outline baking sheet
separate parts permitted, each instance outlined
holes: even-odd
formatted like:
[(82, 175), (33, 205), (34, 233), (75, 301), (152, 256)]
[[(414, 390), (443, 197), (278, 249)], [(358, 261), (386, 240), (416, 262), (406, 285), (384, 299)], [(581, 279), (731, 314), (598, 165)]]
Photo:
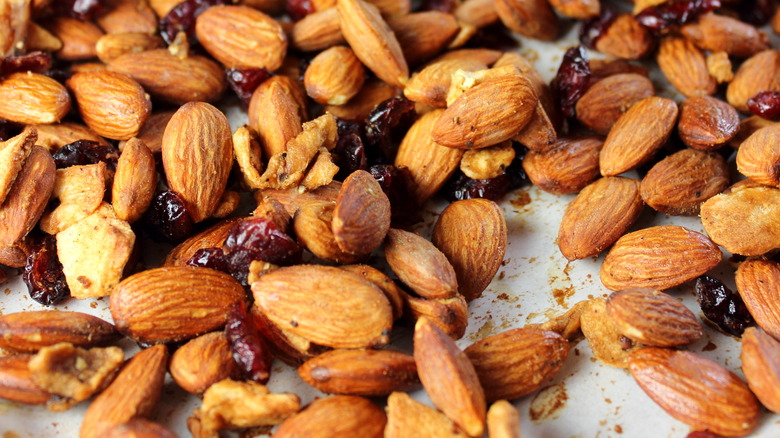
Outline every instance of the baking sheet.
[[(501, 203), (508, 225), (508, 247), (504, 264), (496, 277), (481, 297), (470, 304), (469, 326), (465, 336), (456, 343), (462, 348), (487, 336), (509, 329), (543, 321), (563, 312), (576, 302), (610, 294), (597, 278), (602, 257), (569, 262), (560, 254), (555, 242), (563, 211), (573, 195), (555, 196), (530, 187), (508, 194)], [(691, 430), (688, 426), (672, 418), (646, 396), (626, 371), (604, 365), (594, 359), (585, 340), (573, 346), (564, 366), (552, 382), (539, 392), (514, 402), (521, 412), (522, 436), (527, 438), (592, 437), (683, 437)], [(0, 400), (0, 432), (3, 438), (30, 437), (76, 437), (88, 402), (84, 402), (65, 412), (55, 413), (40, 407), (27, 406)], [(183, 437), (191, 436), (186, 428), (186, 419), (199, 403), (197, 398), (181, 391), (167, 375), (163, 394), (153, 419), (169, 426)], [(737, 339), (723, 334), (706, 325), (704, 338), (687, 349), (718, 362), (742, 377), (739, 357), (740, 345)], [(576, 25), (561, 41), (550, 43), (523, 40), (518, 52), (535, 61), (537, 69), (548, 81), (555, 74), (563, 51), (576, 40)], [(276, 361), (268, 387), (275, 392), (295, 392), (306, 403), (322, 395), (301, 381), (294, 370)], [(21, 279), (12, 275), (12, 279), (0, 288), (0, 314), (46, 308), (30, 299)], [(648, 207), (633, 229), (662, 224), (677, 224), (703, 233), (699, 218), (670, 217), (654, 213)], [(108, 299), (71, 300), (56, 308), (86, 312), (109, 320)], [(780, 415), (773, 415), (764, 411), (758, 429), (751, 436), (767, 438), (780, 436)], [(701, 315), (690, 283), (667, 292), (681, 299), (695, 314)], [(247, 121), (244, 112), (235, 104), (224, 108), (234, 129)], [(394, 329), (392, 339), (400, 348), (411, 349), (411, 329)], [(728, 264), (727, 255), (713, 274), (724, 281), (733, 281), (734, 267)], [(424, 235), (444, 203), (430, 207), (430, 215), (418, 230)], [(138, 348), (128, 339), (121, 343), (130, 356)], [(657, 88), (663, 89), (664, 81), (654, 69), (651, 73)], [(423, 391), (412, 393), (417, 399), (430, 403)], [(671, 98), (675, 93), (665, 90), (661, 94)]]

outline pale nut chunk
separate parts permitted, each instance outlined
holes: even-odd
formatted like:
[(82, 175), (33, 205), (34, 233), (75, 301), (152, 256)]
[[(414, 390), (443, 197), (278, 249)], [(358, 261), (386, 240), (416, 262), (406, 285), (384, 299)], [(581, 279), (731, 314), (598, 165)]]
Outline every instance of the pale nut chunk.
[(34, 352), (44, 347), (51, 346), (61, 343), (68, 343), (78, 347), (92, 347), (107, 344), (118, 339), (119, 334), (113, 325), (97, 317), (84, 313), (69, 311), (42, 311), (26, 311), (8, 314), (0, 316), (0, 347), (15, 351)]
[(621, 59), (638, 59), (643, 57), (654, 47), (654, 41), (653, 36), (650, 31), (636, 20), (632, 14), (618, 14), (612, 23), (595, 42), (595, 47), (599, 52), (614, 56)]
[(57, 207), (42, 216), (39, 226), (45, 233), (56, 234), (95, 212), (103, 203), (106, 181), (111, 177), (104, 161), (96, 164), (76, 166), (56, 170), (52, 199), (57, 199), (61, 202)]
[(390, 201), (379, 184), (369, 172), (358, 170), (348, 176), (343, 182), (337, 198), (333, 213), (332, 232), (336, 243), (340, 249), (348, 253), (360, 255), (368, 255), (380, 246), (390, 228), (391, 216)]
[(29, 22), (31, 10), (29, 2), (25, 0), (18, 0), (5, 2), (0, 6), (0, 14), (7, 23), (0, 32), (0, 56), (8, 56), (13, 55), (18, 47), (23, 47), (25, 38), (27, 31), (27, 23)]
[(276, 20), (260, 11), (246, 6), (218, 5), (207, 9), (196, 18), (195, 31), (199, 41), (208, 52), (228, 68), (245, 68), (249, 67), (264, 68), (271, 72), (278, 69), (282, 64), (287, 48), (287, 38), (281, 26)]
[(127, 140), (137, 135), (151, 112), (151, 101), (141, 85), (129, 77), (119, 73), (104, 70), (100, 71), (76, 73), (67, 81), (67, 85), (73, 93), (78, 106), (79, 113), (86, 124), (99, 135), (110, 139), (121, 140)]
[(780, 51), (774, 50), (765, 50), (752, 56), (742, 63), (729, 84), (726, 93), (727, 101), (738, 110), (744, 112), (749, 112), (747, 106), (747, 101), (761, 91), (780, 91)]
[(461, 159), (460, 166), (461, 171), (468, 177), (477, 180), (494, 178), (502, 174), (515, 158), (515, 151), (510, 142), (504, 142), (500, 144), (476, 150), (466, 150)]
[(0, 141), (0, 205), (2, 205), (8, 196), (13, 185), (17, 178), (21, 173), (27, 159), (30, 154), (37, 139), (37, 130), (32, 127), (26, 127), (23, 132), (5, 141)]
[(133, 137), (126, 143), (118, 161), (113, 181), (111, 198), (113, 207), (118, 219), (131, 223), (137, 221), (147, 209), (153, 197), (157, 181), (157, 175), (155, 162), (152, 153), (143, 142)]
[(388, 20), (387, 24), (395, 34), (408, 65), (415, 65), (428, 60), (445, 48), (458, 32), (459, 26), (453, 14), (432, 10), (398, 16)]
[(446, 97), (451, 84), (452, 74), (458, 70), (460, 70), (472, 72), (487, 69), (487, 65), (479, 60), (470, 58), (460, 59), (455, 59), (435, 60), (427, 65), (419, 71), (413, 74), (404, 89), (404, 96), (415, 102), (421, 103), (438, 108), (443, 108), (447, 106)]
[(768, 186), (780, 187), (780, 142), (780, 125), (771, 125), (758, 130), (741, 143), (736, 156), (736, 162), (738, 171), (753, 181)]
[(384, 247), (387, 262), (400, 280), (421, 296), (425, 298), (450, 298), (456, 295), (458, 289), (457, 278), (453, 267), (448, 260), (446, 256), (429, 241), (417, 234), (402, 230), (392, 228), (388, 231)]
[(669, 36), (661, 40), (656, 58), (659, 67), (667, 79), (677, 91), (687, 97), (705, 96), (714, 94), (717, 88), (717, 82), (709, 73), (704, 54), (689, 40), (681, 37)]
[(780, 284), (780, 265), (774, 261), (756, 259), (754, 260), (747, 260), (741, 264), (736, 273), (736, 283), (737, 289), (752, 317), (761, 328), (776, 339), (780, 338), (780, 304), (777, 299), (777, 289)]
[(759, 328), (748, 327), (742, 335), (742, 348), (741, 353), (742, 369), (744, 373), (749, 387), (763, 405), (769, 410), (775, 413), (780, 412), (780, 343)]
[(274, 434), (274, 438), (295, 438), (300, 437), (323, 438), (330, 436), (350, 436), (370, 438), (382, 438), (387, 420), (385, 413), (369, 399), (357, 396), (343, 395), (322, 398), (314, 401), (297, 414), (290, 417), (282, 423)]
[(695, 22), (684, 25), (680, 30), (681, 34), (686, 38), (692, 41), (701, 49), (713, 52), (723, 51), (737, 58), (747, 58), (759, 52), (770, 48), (768, 36), (749, 23), (724, 15), (709, 12), (700, 16)]
[(311, 62), (304, 75), (304, 84), (308, 95), (313, 99), (321, 104), (340, 105), (344, 104), (360, 91), (365, 79), (365, 70), (363, 66), (350, 48), (343, 46), (334, 46), (318, 54)]
[(645, 393), (671, 416), (689, 425), (695, 430), (707, 430), (716, 434), (730, 437), (747, 435), (757, 426), (759, 418), (759, 407), (758, 403), (746, 384), (732, 372), (717, 363), (691, 352), (649, 347), (637, 350), (631, 354), (629, 368), (632, 376)]
[(780, 190), (768, 187), (747, 187), (714, 196), (701, 205), (701, 218), (704, 229), (713, 241), (731, 253), (749, 256), (762, 255), (772, 250), (780, 247)]
[(130, 53), (135, 53), (147, 50), (158, 49), (165, 47), (165, 43), (160, 37), (143, 32), (126, 32), (124, 33), (111, 33), (103, 36), (96, 42), (96, 53), (98, 58), (103, 62), (107, 64), (125, 54)]
[(550, 41), (556, 38), (559, 32), (560, 24), (558, 19), (549, 3), (542, 0), (495, 0), (495, 9), (500, 19), (507, 28), (526, 37), (546, 41)]
[(520, 438), (520, 415), (517, 409), (511, 403), (506, 400), (500, 400), (493, 403), (488, 410), (487, 415), (487, 420), (488, 438)]
[(734, 77), (733, 66), (726, 52), (721, 51), (719, 52), (712, 52), (707, 55), (706, 62), (707, 69), (709, 73), (719, 84), (731, 82)]
[(678, 133), (681, 140), (687, 145), (693, 148), (703, 150), (712, 150), (723, 146), (734, 138), (740, 130), (740, 120), (739, 115), (735, 108), (724, 101), (708, 96), (690, 98), (684, 101), (681, 106)]
[(598, 156), (604, 141), (597, 137), (586, 136), (588, 137), (567, 137), (559, 138), (551, 149), (543, 152), (528, 151), (523, 158), (522, 165), (524, 170), (533, 184), (540, 189), (555, 194), (571, 194), (579, 192), (600, 176), (599, 169)]
[(384, 434), (384, 438), (404, 438), (417, 435), (432, 438), (465, 438), (469, 436), (449, 418), (437, 410), (414, 399), (405, 392), (393, 392), (388, 398), (385, 410), (387, 414), (387, 423)]
[(577, 102), (575, 108), (577, 119), (590, 129), (601, 135), (607, 135), (620, 116), (628, 110), (634, 103), (654, 95), (654, 88), (652, 82), (645, 76), (635, 73), (622, 73), (611, 75), (591, 85)]
[(594, 357), (607, 365), (620, 368), (627, 368), (629, 364), (629, 354), (640, 346), (622, 334), (618, 327), (607, 315), (607, 303), (603, 298), (587, 301), (579, 313), (581, 330), (588, 342)]
[(95, 24), (90, 21), (84, 21), (65, 16), (58, 16), (46, 23), (46, 29), (56, 36), (62, 43), (62, 47), (54, 54), (58, 58), (67, 61), (87, 60), (96, 57), (96, 52), (95, 47), (98, 40), (103, 36), (104, 32)]
[(576, 303), (568, 310), (565, 313), (552, 317), (546, 322), (538, 324), (529, 324), (525, 327), (552, 331), (559, 334), (571, 342), (577, 341), (581, 335), (581, 316), (591, 305), (591, 300), (584, 300)]
[[(67, 89), (57, 81), (44, 75), (30, 72), (24, 73), (14, 73), (0, 79), (0, 117), (13, 122), (24, 124), (46, 124), (58, 122), (67, 115), (71, 107), (71, 101)], [(19, 105), (22, 101), (25, 105)]]
[(262, 153), (261, 147), (255, 134), (246, 126), (241, 126), (233, 134), (233, 152), (242, 174), (244, 184), (251, 189), (258, 189), (261, 185), (261, 171), (263, 170)]

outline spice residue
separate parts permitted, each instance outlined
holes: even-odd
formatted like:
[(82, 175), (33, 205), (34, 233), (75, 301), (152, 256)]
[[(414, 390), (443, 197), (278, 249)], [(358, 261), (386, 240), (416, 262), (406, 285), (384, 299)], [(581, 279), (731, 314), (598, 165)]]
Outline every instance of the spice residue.
[(565, 386), (562, 382), (541, 389), (534, 397), (531, 402), (529, 410), (529, 415), (532, 421), (537, 424), (549, 420), (553, 420), (558, 418), (561, 410), (565, 407), (568, 397)]

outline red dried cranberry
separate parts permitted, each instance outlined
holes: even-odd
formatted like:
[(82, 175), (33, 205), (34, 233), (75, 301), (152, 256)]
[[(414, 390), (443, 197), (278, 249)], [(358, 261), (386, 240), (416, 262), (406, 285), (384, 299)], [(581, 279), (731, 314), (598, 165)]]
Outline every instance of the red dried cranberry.
[(422, 0), (419, 10), (422, 11), (439, 11), (449, 13), (453, 13), (458, 5), (455, 0)]
[(265, 68), (234, 68), (226, 70), (226, 78), (231, 88), (241, 100), (245, 107), (248, 107), (250, 101), (253, 93), (260, 84), (272, 76)]
[(230, 269), (224, 252), (219, 248), (210, 247), (212, 248), (202, 248), (196, 251), (186, 265), (204, 267), (227, 273), (230, 273)]
[(286, 0), (285, 10), (290, 17), (295, 21), (297, 21), (312, 13), (316, 12), (315, 6), (311, 0)]
[(769, 23), (773, 16), (777, 5), (774, 0), (743, 0), (735, 4), (740, 19), (755, 26), (763, 26)]
[(617, 16), (613, 8), (603, 6), (602, 9), (601, 14), (598, 16), (582, 22), (579, 33), (579, 41), (588, 48), (594, 49), (597, 41), (606, 31), (614, 21)]
[(22, 55), (5, 57), (0, 62), (0, 77), (12, 74), (18, 72), (26, 72), (30, 71), (38, 73), (46, 72), (51, 67), (52, 61), (50, 55), (41, 51), (36, 51)]
[(363, 124), (350, 120), (338, 119), (338, 138), (336, 146), (333, 151), (334, 157), (334, 161), (339, 167), (338, 179), (342, 180), (355, 171), (368, 169), (368, 162), (363, 137)]
[(412, 177), (407, 168), (403, 167), (396, 167), (392, 165), (383, 164), (372, 166), (369, 171), (374, 178), (380, 185), (390, 201), (391, 207), (391, 219), (393, 224), (397, 226), (407, 226), (420, 222), (422, 219), (419, 207), (413, 198), (409, 196), (410, 188), (413, 183)]
[(115, 170), (118, 161), (119, 153), (114, 147), (101, 145), (97, 142), (88, 140), (79, 140), (62, 147), (53, 154), (52, 156), (58, 169), (64, 168), (76, 165), (84, 165), (95, 164), (102, 161), (106, 163), (108, 169)]
[(780, 91), (762, 91), (757, 94), (748, 100), (747, 105), (750, 112), (763, 118), (775, 121), (780, 120)]
[(697, 300), (705, 317), (718, 326), (724, 332), (740, 337), (747, 327), (754, 324), (753, 319), (740, 296), (734, 293), (719, 280), (710, 276), (705, 275), (697, 278), (695, 285)]
[(575, 116), (575, 106), (577, 102), (586, 91), (590, 85), (590, 78), (591, 74), (588, 57), (585, 49), (581, 46), (576, 46), (567, 50), (563, 58), (556, 76), (553, 80), (551, 85), (558, 98), (559, 103), (563, 114), (567, 117), (571, 118)]
[(519, 188), (528, 183), (528, 179), (522, 167), (522, 155), (524, 155), (525, 149), (521, 149), (509, 167), (499, 176), (491, 179), (477, 180), (468, 177), (459, 171), (446, 183), (441, 192), (445, 198), (451, 202), (467, 199), (478, 198), (483, 198), (497, 201), (510, 191)]
[(194, 222), (188, 208), (180, 195), (175, 192), (169, 190), (160, 193), (154, 198), (149, 208), (144, 216), (144, 221), (145, 229), (153, 240), (164, 242), (168, 242), (176, 244), (184, 240), (191, 235), (194, 227)]
[(689, 433), (686, 437), (687, 438), (720, 438), (719, 436), (711, 432), (707, 431), (694, 431)]
[(56, 237), (47, 235), (36, 244), (27, 260), (24, 268), (23, 279), (27, 286), (31, 298), (42, 305), (52, 305), (57, 304), (70, 297), (70, 293), (61, 264), (57, 256)]
[(639, 23), (646, 27), (656, 34), (661, 33), (670, 27), (675, 26), (682, 25), (694, 20), (703, 14), (711, 11), (721, 6), (719, 0), (674, 0), (645, 8), (635, 17)]
[(377, 105), (370, 113), (366, 121), (365, 131), (369, 156), (372, 164), (386, 164), (394, 161), (398, 145), (409, 128), (416, 118), (413, 102), (403, 97), (395, 97), (386, 100)]
[(234, 359), (248, 379), (261, 383), (265, 383), (269, 380), (273, 358), (264, 340), (257, 329), (251, 314), (247, 313), (244, 305), (240, 304), (230, 308), (225, 329), (225, 334), (231, 346)]
[(225, 0), (184, 0), (173, 8), (160, 22), (160, 33), (164, 40), (169, 44), (173, 43), (178, 32), (186, 32), (190, 44), (194, 44), (197, 42), (195, 34), (195, 24), (197, 16), (212, 6), (226, 4)]
[(481, 28), (468, 40), (464, 47), (469, 48), (481, 48), (488, 47), (492, 49), (506, 51), (519, 48), (519, 41), (502, 23), (498, 22)]
[(105, 9), (105, 8), (101, 0), (58, 0), (52, 3), (55, 8), (55, 12), (59, 15), (65, 15), (84, 21), (91, 20)]

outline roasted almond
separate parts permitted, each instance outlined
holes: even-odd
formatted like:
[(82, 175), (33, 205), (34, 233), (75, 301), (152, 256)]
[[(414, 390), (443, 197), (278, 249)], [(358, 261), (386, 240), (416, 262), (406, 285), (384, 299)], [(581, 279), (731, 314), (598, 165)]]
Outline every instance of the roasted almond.
[(713, 150), (727, 143), (736, 135), (740, 128), (739, 115), (734, 107), (716, 98), (707, 96), (689, 98), (682, 103), (680, 113), (680, 119), (678, 125), (678, 134), (683, 142), (692, 148), (704, 150)]
[(540, 0), (495, 0), (495, 9), (500, 19), (507, 28), (526, 37), (546, 41), (550, 41), (557, 37), (560, 26), (559, 21), (552, 8), (548, 2)]
[(487, 415), (488, 438), (520, 438), (520, 415), (517, 409), (509, 402), (505, 400), (500, 400), (493, 403), (488, 410)]
[(132, 223), (139, 219), (147, 209), (152, 199), (156, 185), (157, 177), (154, 159), (152, 153), (141, 140), (134, 138), (126, 143), (118, 161), (112, 187), (112, 204), (119, 219)]
[(50, 401), (53, 396), (52, 394), (38, 387), (34, 382), (28, 366), (28, 361), (34, 356), (31, 354), (19, 354), (19, 355), (0, 357), (0, 398), (20, 403), (35, 405), (43, 405)]
[(344, 264), (355, 263), (365, 258), (365, 254), (354, 254), (343, 250), (337, 243), (333, 230), (334, 211), (337, 203), (330, 201), (312, 201), (304, 204), (295, 214), (293, 221), (293, 227), (299, 243), (306, 249), (317, 257), (322, 259)]
[(400, 392), (393, 392), (387, 399), (386, 413), (388, 419), (384, 434), (385, 438), (403, 438), (417, 435), (432, 438), (465, 438), (469, 436), (448, 417), (435, 409), (414, 399), (406, 393)]
[(623, 113), (627, 111), (634, 103), (654, 95), (654, 88), (651, 81), (645, 76), (635, 73), (621, 73), (611, 75), (591, 85), (577, 102), (575, 107), (577, 119), (590, 129), (601, 135), (607, 135), (612, 127)]
[(83, 124), (70, 122), (63, 122), (54, 124), (42, 125), (35, 125), (38, 135), (37, 145), (41, 146), (51, 152), (55, 151), (68, 144), (81, 140), (88, 140), (97, 142), (102, 146), (107, 146), (108, 142)]
[(599, 52), (619, 58), (624, 59), (639, 59), (646, 55), (654, 45), (654, 40), (652, 35), (648, 29), (635, 19), (632, 14), (625, 13), (617, 15), (612, 22), (595, 42), (595, 47)]
[(297, 49), (305, 52), (322, 50), (335, 45), (342, 44), (346, 42), (341, 31), (338, 8), (327, 8), (329, 9), (319, 10), (307, 15), (294, 24), (290, 37), (290, 44)]
[(559, 138), (550, 150), (539, 152), (529, 151), (523, 156), (522, 167), (534, 185), (540, 189), (555, 194), (571, 194), (579, 192), (600, 176), (598, 156), (604, 141), (596, 137), (588, 136), (586, 137), (571, 137)]
[(752, 317), (761, 328), (776, 339), (780, 337), (780, 305), (776, 298), (776, 291), (780, 283), (780, 265), (774, 261), (755, 259), (742, 262), (736, 272), (736, 283), (737, 289)]
[(343, 251), (354, 254), (369, 254), (381, 245), (390, 227), (391, 212), (389, 199), (379, 184), (369, 172), (358, 170), (348, 176), (343, 182), (338, 196), (333, 214), (332, 228), (336, 243)]
[(364, 84), (360, 92), (346, 103), (342, 105), (329, 105), (325, 107), (326, 111), (339, 118), (351, 120), (365, 120), (376, 105), (388, 99), (398, 96), (400, 91), (394, 86), (377, 79), (369, 79)]
[(452, 298), (458, 291), (457, 277), (453, 267), (445, 255), (429, 241), (418, 235), (410, 232), (397, 229), (389, 229), (384, 247), (386, 260), (399, 279), (421, 296), (425, 298)]
[(686, 97), (706, 96), (714, 94), (717, 88), (717, 82), (709, 73), (704, 54), (689, 40), (681, 37), (669, 36), (661, 39), (656, 58), (659, 67), (664, 75), (674, 88)]
[(62, 47), (55, 54), (58, 58), (68, 61), (86, 60), (96, 57), (96, 52), (95, 47), (98, 40), (102, 37), (104, 33), (97, 25), (90, 21), (80, 20), (65, 16), (59, 16), (44, 24), (46, 29), (56, 36), (62, 43)]
[(233, 351), (229, 342), (224, 333), (220, 332), (213, 332), (194, 338), (176, 350), (170, 359), (169, 369), (171, 376), (179, 387), (191, 393), (201, 394), (213, 384), (228, 378), (238, 369), (233, 358)]
[(446, 98), (451, 82), (451, 78), (453, 73), (458, 70), (473, 71), (483, 70), (487, 68), (487, 64), (475, 59), (459, 59), (454, 59), (437, 60), (430, 63), (419, 71), (413, 74), (404, 89), (404, 95), (409, 99), (415, 102), (421, 103), (438, 108), (442, 108), (446, 107)]
[(107, 11), (99, 15), (96, 19), (97, 24), (107, 32), (111, 33), (126, 32), (142, 32), (148, 34), (155, 34), (158, 24), (156, 15), (152, 8), (148, 5), (146, 0), (111, 0), (107, 2)]
[[(563, 315), (560, 322), (568, 322), (568, 317), (579, 318), (580, 328), (590, 347), (594, 357), (607, 365), (620, 368), (628, 368), (629, 354), (639, 346), (629, 338), (623, 335), (619, 328), (612, 319), (608, 317), (606, 299), (598, 298), (589, 301), (585, 301), (581, 309), (573, 308), (573, 311)], [(570, 326), (563, 329), (568, 330)]]
[(285, 76), (275, 76), (261, 83), (255, 90), (250, 101), (248, 113), (250, 126), (255, 130), (260, 137), (264, 155), (269, 158), (277, 153), (284, 152), (288, 142), (302, 132), (301, 124), (307, 120), (306, 114), (305, 97), (302, 89), (296, 82)]
[(97, 317), (84, 313), (68, 311), (24, 311), (0, 316), (0, 347), (18, 351), (34, 352), (46, 346), (50, 346), (60, 343), (69, 343), (75, 346), (87, 348), (106, 344), (119, 338), (119, 334), (113, 325)]
[(686, 38), (692, 41), (701, 49), (716, 52), (722, 51), (738, 58), (746, 58), (766, 49), (770, 48), (768, 36), (750, 24), (731, 17), (710, 12), (702, 15), (694, 22), (687, 24), (680, 29), (681, 34)]
[(780, 187), (780, 145), (778, 141), (780, 137), (780, 125), (771, 125), (758, 130), (742, 142), (737, 152), (736, 159), (737, 168), (739, 172), (757, 183), (770, 186)]
[(751, 327), (748, 327), (742, 335), (742, 346), (741, 353), (742, 369), (750, 389), (767, 409), (775, 413), (780, 412), (780, 343), (762, 330)]
[[(25, 124), (48, 124), (58, 122), (67, 115), (71, 107), (70, 97), (65, 87), (55, 80), (47, 76), (31, 72), (24, 73), (13, 73), (0, 79), (0, 117), (10, 121)], [(22, 101), (25, 105), (19, 105)]]
[(744, 112), (748, 112), (747, 101), (761, 91), (780, 91), (780, 55), (780, 51), (774, 50), (765, 50), (752, 56), (742, 63), (729, 84), (726, 93), (727, 101), (738, 110)]
[(98, 58), (105, 63), (109, 63), (115, 59), (125, 54), (155, 49), (159, 49), (165, 47), (164, 41), (160, 37), (144, 32), (128, 32), (124, 33), (113, 33), (102, 36), (96, 43), (96, 53)]
[(415, 297), (401, 291), (404, 302), (406, 313), (416, 320), (424, 317), (428, 319), (442, 331), (453, 339), (459, 339), (464, 336), (468, 323), (468, 304), (465, 298), (461, 294), (457, 294), (451, 298), (428, 299)]
[(275, 438), (295, 438), (300, 437), (323, 438), (334, 435), (345, 436), (358, 436), (368, 438), (382, 438), (387, 419), (385, 413), (371, 401), (362, 397), (346, 395), (339, 395), (319, 399), (313, 402), (297, 414), (290, 417), (284, 421), (274, 433)]
[(168, 254), (162, 264), (162, 266), (184, 266), (200, 248), (221, 247), (233, 226), (239, 219), (231, 219), (223, 220), (201, 232), (192, 236), (172, 249)]
[(305, 71), (304, 82), (307, 94), (316, 101), (322, 104), (341, 105), (347, 102), (360, 91), (365, 79), (365, 70), (363, 66), (350, 48), (343, 46), (334, 46), (319, 53), (311, 62)]
[(175, 438), (178, 436), (170, 429), (160, 424), (144, 419), (135, 417), (124, 423), (119, 424), (108, 429), (105, 433), (114, 438)]
[(412, 66), (428, 60), (444, 49), (457, 33), (459, 29), (458, 23), (453, 15), (445, 12), (431, 10), (402, 15), (388, 20), (388, 25), (395, 35), (401, 48), (407, 63)]
[(495, 9), (495, 3), (491, 0), (464, 0), (455, 7), (454, 14), (457, 19), (461, 22), (480, 28), (487, 26), (494, 23), (500, 19)]
[(0, 221), (3, 225), (0, 229), (0, 245), (13, 245), (18, 243), (33, 229), (40, 218), (53, 191), (55, 183), (55, 164), (50, 154), (44, 149), (38, 146), (32, 146), (28, 156), (9, 188), (8, 194), (0, 205)]

